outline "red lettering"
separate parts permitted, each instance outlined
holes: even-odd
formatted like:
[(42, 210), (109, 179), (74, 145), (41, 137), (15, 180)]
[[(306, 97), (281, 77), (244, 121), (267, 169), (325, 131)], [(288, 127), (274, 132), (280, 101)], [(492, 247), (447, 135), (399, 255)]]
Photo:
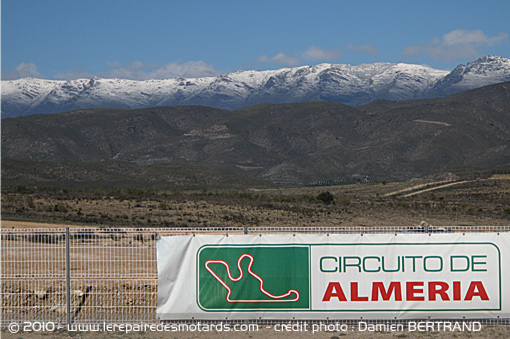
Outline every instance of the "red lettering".
[(390, 282), (389, 286), (387, 290), (385, 290), (383, 282), (374, 282), (372, 289), (372, 301), (378, 301), (379, 293), (381, 296), (383, 301), (389, 301), (393, 292), (395, 295), (395, 301), (402, 301), (402, 295), (401, 286), (400, 282)]
[(489, 300), (489, 298), (482, 282), (480, 281), (474, 281), (472, 282), (471, 282), (467, 292), (464, 300), (466, 301), (470, 301), (476, 296), (480, 297), (481, 300)]
[(358, 286), (358, 282), (351, 282), (351, 301), (369, 301), (368, 296), (359, 296)]
[(456, 301), (461, 301), (461, 282), (459, 281), (454, 281), (453, 284), (453, 300)]
[(326, 301), (330, 302), (331, 298), (336, 297), (341, 301), (347, 301), (347, 300), (339, 282), (331, 282), (329, 283), (322, 301)]
[(423, 288), (418, 288), (424, 286), (424, 282), (406, 282), (406, 299), (409, 301), (423, 301), (425, 300), (424, 296), (416, 296), (417, 293), (423, 293)]
[[(461, 281), (446, 282), (442, 281), (431, 281), (427, 282), (419, 281), (407, 281), (405, 286), (406, 290), (405, 301), (425, 301), (427, 296), (427, 301), (471, 301), (476, 297), (483, 301), (489, 301), (489, 297), (482, 281), (471, 281), (463, 300), (462, 297)], [(386, 287), (384, 282), (373, 282), (372, 287), (371, 298), (368, 296), (360, 296), (359, 286), (359, 282), (350, 282), (350, 293), (351, 301), (355, 302), (359, 301), (364, 302), (369, 301), (390, 301), (388, 300), (402, 301), (403, 297), (402, 292), (402, 282), (398, 281), (392, 281)], [(342, 288), (340, 282), (329, 282), (326, 291), (322, 300), (324, 302), (329, 302), (333, 298), (338, 298), (339, 302), (348, 301)], [(425, 291), (425, 283), (429, 290)]]
[(428, 288), (429, 300), (431, 301), (435, 301), (438, 294), (441, 298), (443, 300), (449, 301), (450, 299), (447, 293), (446, 292), (449, 288), (449, 284), (445, 282), (441, 282), (437, 281), (438, 282), (429, 282), (428, 284)]

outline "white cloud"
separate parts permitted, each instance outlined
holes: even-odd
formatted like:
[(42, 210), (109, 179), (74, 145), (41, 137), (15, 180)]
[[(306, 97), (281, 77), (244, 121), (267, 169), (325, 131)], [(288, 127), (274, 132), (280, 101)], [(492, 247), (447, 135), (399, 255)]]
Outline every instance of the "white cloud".
[[(95, 75), (79, 66), (73, 69), (57, 73), (53, 78), (57, 80), (64, 80), (87, 79), (96, 76), (104, 78), (115, 78), (137, 80), (162, 79), (181, 77), (186, 78), (209, 77), (217, 76), (226, 72), (218, 70), (214, 66), (203, 61), (173, 62), (161, 66), (153, 63), (144, 63), (139, 61), (135, 61), (127, 65), (122, 65), (117, 61), (109, 61), (105, 63), (111, 69)], [(11, 80), (28, 77), (46, 78), (37, 71), (37, 66), (33, 63), (20, 63), (15, 70), (9, 71), (2, 74), (2, 80)]]
[(178, 77), (189, 78), (216, 76), (225, 72), (217, 70), (214, 66), (203, 61), (189, 61), (184, 63), (174, 62), (160, 66), (153, 63), (147, 63), (145, 64), (139, 61), (136, 61), (128, 65), (115, 67), (106, 72), (99, 74), (100, 77), (107, 78), (119, 78), (137, 80), (160, 79), (174, 78)]
[(116, 68), (121, 66), (120, 62), (119, 62), (115, 60), (113, 61), (106, 61), (106, 65), (112, 68)]
[(493, 46), (508, 39), (509, 35), (504, 32), (492, 37), (488, 37), (482, 30), (458, 30), (454, 30), (446, 34), (441, 38), (435, 37), (430, 43), (423, 45), (409, 46), (405, 48), (403, 52), (405, 57), (415, 57), (424, 54), (436, 60), (449, 61), (465, 58), (472, 58), (480, 55), (479, 48), (485, 46)]
[(160, 79), (174, 78), (178, 77), (189, 78), (216, 76), (224, 72), (217, 70), (214, 66), (203, 61), (189, 61), (184, 63), (174, 62), (160, 66), (153, 63), (147, 63), (145, 64), (139, 61), (136, 61), (128, 65), (122, 66), (117, 62), (111, 62), (108, 64), (114, 66), (109, 70), (99, 74), (100, 77), (107, 78), (117, 78), (137, 80)]
[(113, 61), (106, 64), (112, 68), (105, 72), (99, 73), (98, 76), (104, 78), (115, 78), (135, 80), (146, 80), (148, 75), (148, 70), (146, 70), (144, 64), (139, 61), (135, 61), (127, 65), (121, 65), (118, 61)]
[(308, 59), (310, 59), (318, 62), (338, 60), (341, 55), (340, 51), (336, 49), (326, 50), (315, 46), (311, 46), (308, 50), (304, 52), (303, 56)]
[(80, 69), (75, 69), (69, 70), (63, 73), (59, 73), (53, 78), (61, 80), (70, 80), (84, 78), (90, 78), (96, 75), (102, 78), (114, 78), (136, 80), (163, 79), (181, 77), (190, 78), (216, 76), (225, 73), (216, 69), (214, 66), (203, 61), (190, 61), (183, 63), (175, 62), (166, 64), (161, 66), (153, 63), (144, 63), (140, 61), (135, 61), (127, 65), (122, 65), (117, 61), (109, 61), (105, 64), (111, 68), (104, 72), (97, 74), (93, 74), (87, 71)]
[(266, 63), (270, 63), (275, 64), (281, 66), (285, 66), (294, 67), (300, 65), (301, 61), (299, 57), (290, 56), (281, 52), (276, 55), (272, 57), (268, 57), (265, 55), (263, 55), (257, 59), (260, 61)]
[(366, 53), (373, 57), (377, 56), (379, 53), (379, 51), (374, 45), (370, 44), (367, 44), (363, 45), (349, 45), (347, 48), (354, 51), (359, 52)]
[(224, 71), (217, 70), (214, 66), (203, 61), (189, 61), (181, 64), (177, 62), (170, 63), (156, 68), (148, 74), (148, 79), (157, 79), (170, 78), (181, 77), (186, 78), (209, 77), (213, 77), (225, 73)]
[(73, 69), (67, 71), (63, 73), (61, 72), (56, 74), (53, 78), (57, 80), (73, 80), (78, 79), (89, 78), (93, 77), (93, 74), (87, 71), (79, 69)]
[(33, 63), (20, 63), (14, 70), (5, 72), (6, 73), (2, 73), (2, 80), (13, 80), (17, 79), (30, 77), (37, 78), (45, 78), (42, 74), (38, 72), (36, 65)]
[(480, 30), (467, 31), (465, 30), (455, 30), (448, 33), (443, 36), (443, 40), (446, 45), (472, 44), (487, 45), (492, 46), (508, 38), (508, 34), (504, 33), (500, 33), (499, 35), (492, 37), (488, 37)]
[[(341, 54), (339, 50), (334, 49), (328, 50), (313, 46), (301, 54), (303, 58), (311, 60), (318, 62), (333, 61), (338, 59)], [(260, 56), (257, 60), (260, 62), (273, 64), (277, 65), (281, 67), (294, 67), (298, 66), (303, 62), (299, 56), (294, 56), (288, 55), (282, 52), (280, 52), (271, 58), (266, 55)]]

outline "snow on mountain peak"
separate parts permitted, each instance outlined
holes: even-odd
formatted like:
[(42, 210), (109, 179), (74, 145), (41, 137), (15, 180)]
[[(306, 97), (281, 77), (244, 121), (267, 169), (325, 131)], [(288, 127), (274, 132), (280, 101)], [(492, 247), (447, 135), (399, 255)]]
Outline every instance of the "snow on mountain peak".
[(445, 77), (439, 80), (431, 91), (431, 96), (448, 95), (458, 92), (501, 82), (510, 81), (510, 59), (502, 57), (489, 55), (463, 65), (459, 65)]
[(7, 117), (39, 113), (59, 112), (76, 109), (102, 107), (137, 108), (167, 105), (205, 105), (233, 109), (264, 102), (280, 103), (319, 100), (331, 100), (354, 106), (363, 104), (376, 99), (399, 100), (447, 95), (464, 90), (510, 80), (510, 59), (489, 55), (464, 65), (460, 65), (450, 72), (436, 69), (426, 66), (401, 63), (379, 63), (355, 65), (325, 63), (316, 65), (265, 71), (243, 70), (215, 77), (192, 78), (188, 79), (182, 78), (140, 81), (120, 79), (105, 79), (97, 77), (66, 81), (28, 78), (8, 81), (2, 81), (2, 116)]

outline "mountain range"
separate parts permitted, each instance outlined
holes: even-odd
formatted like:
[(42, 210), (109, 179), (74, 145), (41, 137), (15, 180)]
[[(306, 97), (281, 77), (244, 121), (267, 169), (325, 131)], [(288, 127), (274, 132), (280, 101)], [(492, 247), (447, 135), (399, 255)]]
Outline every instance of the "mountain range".
[(451, 171), (472, 170), (510, 164), (510, 81), (439, 98), (401, 101), (379, 100), (357, 107), (327, 101), (283, 104), (260, 104), (236, 110), (199, 106), (156, 107), (130, 110), (113, 108), (85, 109), (56, 114), (43, 114), (4, 119), (2, 123), (2, 183), (16, 185), (75, 184), (109, 186), (130, 184), (151, 187), (195, 186), (220, 187), (257, 183), (304, 185), (322, 181), (369, 177), (378, 180), (398, 180)]
[(451, 71), (439, 70), (427, 66), (398, 63), (379, 63), (358, 65), (328, 64), (264, 71), (239, 71), (215, 77), (185, 79), (181, 78), (140, 81), (120, 79), (104, 79), (98, 78), (63, 81), (28, 78), (2, 82), (2, 118), (42, 113), (52, 113), (91, 108), (120, 108), (131, 109), (164, 106), (189, 105), (201, 105), (231, 110), (262, 103), (291, 103), (317, 101), (332, 101), (356, 107), (378, 99), (383, 99), (395, 101), (441, 97), (463, 91), (510, 80), (510, 59), (496, 56), (486, 56), (465, 65), (460, 65)]

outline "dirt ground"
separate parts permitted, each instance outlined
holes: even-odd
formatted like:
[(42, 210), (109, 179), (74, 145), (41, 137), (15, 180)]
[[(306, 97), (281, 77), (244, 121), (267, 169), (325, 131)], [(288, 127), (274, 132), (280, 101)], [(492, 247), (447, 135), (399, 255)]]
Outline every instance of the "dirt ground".
[[(38, 192), (2, 192), (2, 230), (15, 228), (108, 227), (220, 227), (331, 226), (415, 226), (424, 221), (435, 226), (455, 226), (510, 225), (510, 179), (505, 177), (471, 181), (444, 187), (440, 184), (418, 183), (382, 183), (374, 185), (351, 185), (335, 187), (317, 187), (250, 190), (243, 192), (183, 192), (164, 194), (156, 193), (125, 196), (105, 194), (73, 194), (69, 193), (49, 194)], [(128, 333), (121, 331), (26, 332), (10, 333), (6, 328), (1, 331), (2, 338), (128, 338), (183, 338), (187, 339), (198, 338), (326, 338), (330, 339), (355, 338), (510, 338), (510, 326), (485, 326), (479, 331), (451, 331), (442, 329), (423, 332), (406, 329), (398, 331), (361, 331), (355, 328), (344, 331), (281, 331), (274, 327), (259, 326), (258, 331), (166, 331), (139, 331)], [(330, 191), (336, 199), (332, 204), (324, 204), (315, 198), (323, 191)]]
[[(80, 225), (91, 227), (254, 227), (305, 227), (356, 226), (417, 226), (423, 221), (436, 226), (460, 225), (465, 226), (510, 225), (510, 178), (494, 178), (493, 179), (468, 181), (449, 186), (442, 186), (432, 182), (420, 182), (365, 184), (319, 187), (305, 187), (221, 192), (217, 191), (159, 192), (141, 191), (133, 193), (116, 191), (112, 192), (12, 192), (2, 191), (2, 227), (24, 227), (23, 221), (33, 221), (47, 224), (42, 226)], [(331, 192), (335, 200), (331, 203), (325, 204), (316, 198), (323, 192)], [(19, 223), (6, 223), (7, 219)], [(423, 187), (414, 191), (412, 187)]]

